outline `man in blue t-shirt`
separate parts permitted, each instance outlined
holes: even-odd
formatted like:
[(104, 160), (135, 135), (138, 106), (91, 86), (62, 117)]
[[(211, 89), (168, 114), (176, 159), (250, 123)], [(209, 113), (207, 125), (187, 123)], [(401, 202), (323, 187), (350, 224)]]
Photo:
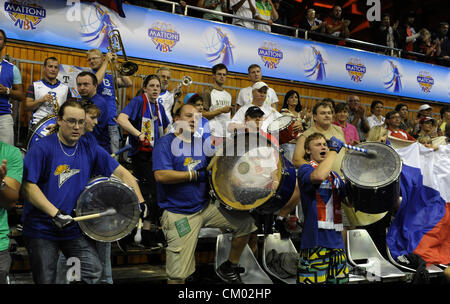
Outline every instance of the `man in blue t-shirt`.
[(78, 198), (92, 176), (99, 175), (108, 177), (113, 174), (134, 189), (140, 203), (144, 202), (141, 192), (133, 176), (103, 149), (84, 136), (85, 111), (80, 103), (73, 101), (68, 101), (62, 105), (57, 118), (58, 131), (39, 140), (27, 153), (24, 160), (23, 188), (24, 198), (24, 208), (22, 216), (24, 240), (29, 254), (31, 267), (35, 283), (55, 283), (56, 277), (56, 267), (60, 249), (66, 257), (75, 257), (79, 260), (81, 280), (86, 283), (97, 283), (100, 278), (102, 267), (92, 241), (83, 235), (78, 225), (70, 215), (76, 206)]
[(83, 100), (92, 102), (101, 110), (100, 116), (98, 119), (98, 123), (95, 127), (93, 133), (99, 145), (111, 154), (110, 139), (108, 124), (109, 111), (107, 102), (101, 95), (97, 94), (97, 87), (98, 85), (96, 75), (90, 72), (84, 71), (77, 75), (76, 81), (77, 83), (77, 89)]
[(217, 271), (221, 278), (230, 283), (241, 283), (238, 264), (242, 252), (248, 242), (251, 233), (257, 229), (252, 216), (248, 213), (227, 210), (210, 201), (206, 169), (211, 155), (206, 155), (212, 147), (205, 148), (205, 138), (194, 136), (200, 114), (193, 105), (188, 104), (183, 106), (174, 118), (175, 122), (175, 131), (160, 138), (157, 142), (153, 151), (153, 171), (157, 182), (158, 202), (163, 211), (161, 219), (162, 227), (168, 243), (166, 254), (166, 269), (169, 283), (184, 283), (185, 279), (195, 271), (195, 261), (194, 256), (200, 228), (205, 227), (214, 227), (231, 230), (233, 234), (232, 246), (228, 260), (221, 265)]
[[(12, 111), (12, 105), (10, 102), (10, 98), (20, 102), (25, 99), (25, 95), (23, 89), (22, 81), (20, 72), (17, 67), (3, 58), (0, 61), (0, 140), (10, 145), (14, 145), (14, 133), (13, 129), (14, 125), (13, 119), (11, 115)], [(5, 32), (0, 28), (0, 54), (5, 46), (7, 39)]]
[(298, 170), (298, 181), (301, 192), (301, 199), (304, 218), (304, 223), (296, 282), (304, 284), (329, 283), (339, 284), (348, 282), (348, 270), (342, 235), (343, 226), (341, 208), (341, 203), (345, 197), (345, 190), (343, 182), (337, 173), (331, 170), (333, 163), (344, 143), (333, 136), (327, 144), (325, 136), (320, 133), (314, 133), (306, 138), (304, 146), (305, 152), (305, 158)]
[[(115, 80), (111, 74), (106, 73), (109, 64), (113, 64), (116, 65), (116, 71), (119, 71), (117, 59), (117, 54), (108, 52), (104, 56), (99, 49), (92, 49), (87, 52), (87, 59), (90, 67), (95, 74), (98, 82), (97, 93), (107, 101), (108, 111), (108, 130), (110, 139), (111, 153), (115, 153), (120, 147), (120, 133), (119, 126), (116, 120), (117, 114), (117, 100), (116, 102), (118, 92), (115, 91), (114, 82), (116, 80), (117, 88), (130, 87), (132, 86), (132, 80), (127, 76), (116, 73), (116, 78)], [(117, 156), (115, 160), (118, 160)]]

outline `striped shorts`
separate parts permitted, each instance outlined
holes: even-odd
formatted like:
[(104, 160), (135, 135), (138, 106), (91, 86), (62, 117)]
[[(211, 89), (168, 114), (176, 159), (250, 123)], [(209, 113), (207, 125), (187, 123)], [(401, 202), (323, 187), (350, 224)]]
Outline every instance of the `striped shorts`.
[(349, 279), (349, 269), (348, 271), (346, 252), (342, 249), (332, 249), (321, 247), (317, 247), (310, 249), (304, 249), (299, 251), (299, 261), (297, 269), (297, 283), (302, 284), (341, 284), (348, 283)]

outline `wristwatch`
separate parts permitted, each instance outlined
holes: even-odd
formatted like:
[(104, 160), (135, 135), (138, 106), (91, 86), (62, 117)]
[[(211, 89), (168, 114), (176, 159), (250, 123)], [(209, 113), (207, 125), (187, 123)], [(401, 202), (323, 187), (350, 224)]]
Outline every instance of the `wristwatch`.
[[(10, 88), (7, 87), (6, 90), (6, 95), (10, 95)], [(1, 189), (0, 188), (0, 190), (1, 190)]]
[(6, 184), (4, 180), (0, 183), (0, 191), (1, 191), (5, 188)]

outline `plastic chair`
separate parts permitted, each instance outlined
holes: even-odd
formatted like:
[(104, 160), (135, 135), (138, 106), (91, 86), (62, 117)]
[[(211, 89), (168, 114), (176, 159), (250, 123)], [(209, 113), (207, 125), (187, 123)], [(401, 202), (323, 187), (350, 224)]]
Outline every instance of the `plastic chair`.
[[(394, 265), (399, 268), (399, 269), (408, 271), (414, 273), (417, 271), (413, 268), (408, 267), (403, 265), (399, 263), (392, 257), (388, 244), (386, 242), (386, 251), (389, 261)], [(426, 268), (430, 276), (438, 276), (443, 275), (443, 270), (437, 266), (435, 265), (428, 265)]]
[[(253, 253), (247, 244), (243, 251), (239, 261), (239, 265), (245, 269), (245, 272), (241, 274), (241, 279), (243, 283), (248, 284), (274, 284), (270, 278), (264, 271), (259, 264)], [(221, 234), (217, 236), (216, 246), (215, 265), (215, 269), (216, 273), (219, 266), (228, 259), (231, 247), (232, 234)]]
[(270, 234), (265, 237), (263, 246), (263, 250), (262, 263), (264, 268), (269, 274), (278, 279), (284, 283), (289, 284), (296, 284), (296, 276), (286, 278), (282, 278), (278, 275), (272, 271), (271, 271), (266, 262), (266, 258), (270, 251), (274, 249), (279, 253), (283, 253), (287, 252), (292, 253), (298, 253), (294, 245), (290, 239), (281, 239), (279, 232), (274, 234)]
[(367, 273), (366, 277), (368, 281), (399, 280), (405, 280), (405, 274), (385, 259), (379, 252), (368, 232), (364, 229), (347, 230), (347, 250), (348, 260), (351, 265), (361, 267), (366, 269)]

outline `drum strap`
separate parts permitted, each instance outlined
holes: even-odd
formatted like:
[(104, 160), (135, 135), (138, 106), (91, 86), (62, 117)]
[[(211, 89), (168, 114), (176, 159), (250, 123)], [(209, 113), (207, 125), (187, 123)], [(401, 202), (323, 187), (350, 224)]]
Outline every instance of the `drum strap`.
[[(328, 177), (328, 182), (330, 183), (332, 190), (332, 201), (330, 205), (329, 201), (326, 203), (320, 194), (318, 189), (316, 189), (317, 216), (318, 220), (318, 227), (324, 229), (333, 229), (337, 231), (342, 231), (343, 229), (342, 219), (341, 202), (338, 189), (339, 179), (335, 172), (331, 171)], [(313, 168), (317, 168), (319, 164), (313, 160), (309, 163)], [(332, 219), (330, 216), (332, 213)]]

